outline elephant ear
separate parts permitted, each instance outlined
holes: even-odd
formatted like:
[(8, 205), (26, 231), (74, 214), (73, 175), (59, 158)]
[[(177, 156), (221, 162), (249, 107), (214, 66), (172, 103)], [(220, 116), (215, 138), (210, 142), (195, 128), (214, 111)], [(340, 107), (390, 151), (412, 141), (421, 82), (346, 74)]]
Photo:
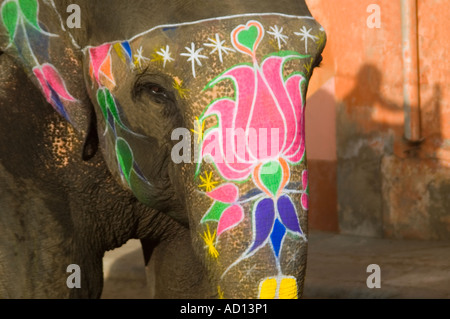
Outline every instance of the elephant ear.
[(95, 114), (85, 86), (82, 58), (83, 54), (81, 48), (72, 35), (70, 29), (66, 29), (59, 13), (58, 4), (54, 1), (24, 0), (0, 0), (0, 50), (14, 58), (23, 68), (35, 85), (40, 88), (44, 97), (50, 105), (74, 127), (84, 141), (82, 158), (88, 160), (95, 154), (98, 144), (95, 126)]

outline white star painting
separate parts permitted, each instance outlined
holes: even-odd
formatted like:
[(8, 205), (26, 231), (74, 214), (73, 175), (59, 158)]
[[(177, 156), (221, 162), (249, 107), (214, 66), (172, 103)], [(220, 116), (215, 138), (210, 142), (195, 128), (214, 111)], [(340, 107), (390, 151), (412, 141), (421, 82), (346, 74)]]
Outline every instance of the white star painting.
[(143, 56), (143, 50), (142, 46), (138, 49), (137, 50), (137, 54), (134, 55), (135, 59), (135, 60), (139, 65), (139, 67), (141, 67), (143, 62), (146, 62), (150, 60), (150, 59)]
[(286, 39), (290, 38), (289, 37), (283, 34), (283, 28), (282, 26), (279, 30), (277, 25), (273, 26), (275, 27), (270, 27), (270, 30), (272, 31), (267, 31), (268, 34), (272, 35), (276, 39), (278, 44), (278, 47), (281, 51), (281, 41), (286, 44), (287, 43)]
[(189, 52), (187, 53), (182, 53), (179, 55), (189, 57), (187, 61), (192, 63), (192, 73), (194, 78), (196, 77), (195, 66), (196, 62), (198, 66), (202, 66), (200, 59), (208, 59), (208, 57), (200, 54), (200, 53), (204, 48), (195, 49), (195, 45), (192, 41), (191, 46), (191, 48), (187, 47), (184, 48)]
[(301, 37), (301, 40), (305, 42), (305, 53), (307, 53), (308, 39), (314, 40), (312, 41), (315, 42), (318, 37), (316, 36), (311, 35), (310, 33), (312, 30), (312, 28), (311, 28), (307, 30), (305, 26), (304, 25), (300, 31), (301, 32), (294, 32), (294, 34)]
[(158, 51), (155, 53), (161, 56), (163, 60), (163, 67), (165, 68), (167, 62), (171, 62), (175, 60), (171, 57), (171, 55), (170, 50), (168, 45), (166, 45), (166, 49), (162, 48)]
[(225, 40), (220, 41), (220, 39), (219, 34), (215, 33), (215, 39), (210, 39), (212, 38), (207, 39), (212, 43), (205, 43), (204, 46), (215, 48), (210, 52), (210, 55), (216, 52), (218, 53), (220, 62), (223, 63), (223, 53), (228, 54), (228, 52), (235, 52), (235, 50), (231, 48), (224, 46)]

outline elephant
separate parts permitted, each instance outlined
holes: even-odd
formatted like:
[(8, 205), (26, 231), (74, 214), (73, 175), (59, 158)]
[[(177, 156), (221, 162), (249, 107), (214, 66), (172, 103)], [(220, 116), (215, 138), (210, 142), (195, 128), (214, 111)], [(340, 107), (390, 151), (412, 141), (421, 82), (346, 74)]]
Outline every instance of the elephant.
[(309, 79), (320, 62), (326, 39), (326, 32), (312, 16), (303, 0), (231, 0), (105, 1), (70, 0), (1, 0), (0, 33), (0, 178), (0, 298), (101, 298), (103, 282), (102, 258), (105, 252), (121, 246), (131, 239), (140, 239), (145, 263), (148, 268), (149, 288), (153, 298), (238, 298), (285, 299), (302, 297), (307, 256), (308, 176), (305, 145), (305, 100)]

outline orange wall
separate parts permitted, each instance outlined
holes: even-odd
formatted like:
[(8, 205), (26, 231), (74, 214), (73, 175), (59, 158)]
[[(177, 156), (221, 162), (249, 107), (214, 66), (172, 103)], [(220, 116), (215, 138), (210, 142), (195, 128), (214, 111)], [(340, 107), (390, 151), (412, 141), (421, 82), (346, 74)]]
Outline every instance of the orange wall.
[[(382, 0), (306, 0), (311, 12), (327, 31), (327, 47), (324, 53), (324, 68), (315, 71), (311, 85), (307, 116), (313, 125), (307, 131), (309, 161), (327, 161), (327, 165), (331, 163), (335, 154), (337, 203), (336, 216), (340, 232), (368, 236), (433, 239), (450, 239), (450, 94), (448, 78), (450, 70), (448, 31), (450, 27), (450, 3), (438, 0), (418, 0), (418, 24), (422, 142), (418, 145), (412, 145), (403, 140), (403, 126), (404, 122), (403, 101), (401, 10), (400, 1)], [(319, 195), (326, 200), (334, 192), (329, 187), (325, 194), (311, 194), (312, 208), (310, 215), (319, 215), (310, 218), (312, 228), (322, 228), (323, 218), (330, 219), (329, 212), (313, 211), (313, 203), (320, 203)], [(373, 3), (378, 4), (381, 10), (381, 28), (368, 28), (367, 19), (371, 14), (366, 9)], [(316, 191), (320, 192), (326, 181), (317, 183)], [(314, 176), (314, 164), (311, 169), (311, 184)], [(329, 98), (330, 91), (334, 96), (336, 102)]]

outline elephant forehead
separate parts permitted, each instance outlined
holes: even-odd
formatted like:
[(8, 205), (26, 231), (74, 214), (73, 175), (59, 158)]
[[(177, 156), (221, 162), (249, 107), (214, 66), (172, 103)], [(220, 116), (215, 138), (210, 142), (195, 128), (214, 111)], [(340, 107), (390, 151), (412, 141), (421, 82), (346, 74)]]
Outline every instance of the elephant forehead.
[[(177, 93), (180, 99), (185, 100), (195, 98), (192, 102), (204, 107), (204, 102), (199, 100), (200, 94), (208, 99), (232, 94), (233, 86), (228, 80), (228, 87), (222, 86), (223, 92), (203, 93), (211, 81), (237, 65), (255, 65), (263, 61), (267, 55), (282, 52), (295, 52), (304, 57), (300, 63), (307, 65), (315, 54), (323, 49), (325, 38), (325, 32), (311, 16), (294, 16), (282, 14), (260, 13), (221, 17), (181, 23), (156, 26), (132, 38), (108, 43), (95, 47), (86, 47), (85, 54), (90, 58), (90, 72), (92, 79), (109, 88), (113, 91), (119, 87), (122, 81), (116, 81), (120, 78), (146, 73), (163, 75)], [(297, 65), (297, 71), (302, 71)]]

